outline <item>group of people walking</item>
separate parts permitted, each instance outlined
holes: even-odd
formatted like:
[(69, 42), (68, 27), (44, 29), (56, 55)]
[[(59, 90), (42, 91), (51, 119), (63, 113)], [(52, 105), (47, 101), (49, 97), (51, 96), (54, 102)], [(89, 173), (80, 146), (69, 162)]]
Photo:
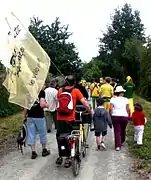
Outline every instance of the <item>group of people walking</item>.
[[(34, 159), (37, 157), (36, 146), (36, 133), (38, 129), (40, 140), (41, 145), (42, 143), (42, 156), (48, 156), (51, 152), (46, 148), (47, 140), (46, 135), (52, 131), (52, 127), (53, 121), (56, 131), (56, 138), (58, 146), (58, 157), (55, 164), (62, 164), (63, 160), (59, 150), (60, 148), (58, 138), (61, 134), (66, 133), (71, 133), (73, 125), (76, 119), (76, 104), (82, 104), (92, 116), (93, 118), (95, 134), (96, 137), (97, 149), (100, 149), (101, 147), (106, 148), (104, 141), (107, 134), (107, 126), (109, 125), (110, 128), (114, 127), (115, 145), (115, 150), (118, 151), (121, 149), (122, 145), (125, 141), (127, 123), (131, 120), (134, 122), (134, 127), (135, 133), (134, 140), (137, 144), (142, 145), (144, 126), (146, 122), (145, 114), (141, 105), (136, 103), (133, 109), (133, 99), (132, 97), (135, 86), (130, 76), (127, 77), (127, 82), (122, 86), (120, 85), (118, 80), (111, 80), (111, 78), (107, 77), (105, 79), (101, 78), (99, 83), (95, 81), (91, 84), (84, 82), (84, 84), (75, 81), (73, 76), (66, 77), (66, 82), (63, 87), (56, 89), (55, 81), (52, 81), (48, 87), (44, 87), (40, 92), (37, 100), (34, 104), (30, 110), (24, 110), (24, 115), (27, 120), (27, 126), (28, 136), (27, 140), (32, 152), (31, 158)], [(70, 153), (65, 161), (65, 166), (68, 167), (70, 166)], [(92, 100), (93, 108), (89, 105), (88, 100), (89, 96), (88, 95), (90, 90)], [(87, 88), (83, 87), (87, 84)]]
[[(111, 81), (111, 78), (107, 77), (104, 81), (101, 86), (95, 86), (96, 82), (92, 83), (90, 87), (91, 90), (93, 107), (95, 108), (94, 116), (93, 115), (94, 123), (96, 140), (98, 149), (100, 149), (100, 145), (101, 146), (105, 149), (104, 138), (107, 133), (107, 126), (108, 124), (110, 128), (114, 127), (115, 147), (116, 151), (119, 151), (121, 149), (122, 145), (125, 141), (126, 133), (126, 128), (128, 124), (129, 120), (134, 122), (134, 142), (139, 145), (143, 145), (143, 138), (144, 126), (146, 122), (146, 118), (141, 105), (137, 103), (133, 106), (133, 93), (135, 85), (134, 84), (131, 77), (129, 75), (127, 78), (127, 82), (122, 86), (116, 83)], [(95, 102), (96, 100), (97, 107), (96, 109), (95, 107)], [(95, 89), (96, 94), (93, 92)]]
[[(27, 120), (27, 133), (28, 131), (27, 142), (28, 144), (31, 148), (32, 153), (31, 158), (33, 159), (37, 158), (36, 145), (36, 135), (37, 131), (38, 131), (40, 139), (40, 143), (42, 144), (42, 156), (48, 156), (50, 153), (50, 149), (49, 151), (46, 147), (47, 141), (46, 135), (47, 137), (47, 131), (48, 133), (52, 131), (52, 123), (54, 122), (56, 130), (56, 138), (58, 146), (58, 152), (59, 156), (56, 161), (56, 164), (62, 164), (63, 160), (59, 150), (60, 150), (60, 145), (58, 139), (61, 134), (66, 133), (71, 133), (74, 121), (75, 121), (75, 112), (76, 104), (83, 104), (87, 111), (91, 114), (91, 109), (88, 102), (84, 96), (88, 98), (87, 94), (88, 94), (86, 90), (82, 85), (75, 83), (75, 79), (73, 76), (69, 76), (65, 78), (65, 83), (61, 88), (57, 89), (55, 88), (56, 86), (55, 82), (51, 82), (49, 87), (43, 87), (39, 94), (38, 98), (35, 102), (31, 109), (29, 110), (24, 109), (24, 115)], [(70, 154), (69, 154), (65, 161), (65, 165), (67, 168), (70, 164)]]

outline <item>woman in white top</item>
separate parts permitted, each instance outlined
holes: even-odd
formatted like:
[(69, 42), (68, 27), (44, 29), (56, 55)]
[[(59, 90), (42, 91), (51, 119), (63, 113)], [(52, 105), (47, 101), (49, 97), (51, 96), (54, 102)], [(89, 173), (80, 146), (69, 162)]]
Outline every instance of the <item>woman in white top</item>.
[(115, 97), (111, 98), (110, 105), (110, 111), (113, 124), (114, 129), (115, 141), (115, 148), (118, 152), (121, 148), (121, 146), (124, 142), (125, 141), (126, 129), (130, 115), (129, 103), (127, 98), (123, 97), (125, 91), (122, 86), (117, 86), (115, 91), (116, 95)]

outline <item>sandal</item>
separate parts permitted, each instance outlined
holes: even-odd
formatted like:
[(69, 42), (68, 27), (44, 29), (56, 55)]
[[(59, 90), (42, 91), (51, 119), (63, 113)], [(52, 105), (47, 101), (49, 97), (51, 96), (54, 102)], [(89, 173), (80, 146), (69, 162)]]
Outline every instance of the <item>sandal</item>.
[(57, 166), (58, 165), (62, 165), (63, 161), (63, 158), (62, 157), (58, 157), (56, 161)]
[(71, 162), (70, 158), (66, 158), (64, 165), (65, 168), (69, 168), (71, 166)]

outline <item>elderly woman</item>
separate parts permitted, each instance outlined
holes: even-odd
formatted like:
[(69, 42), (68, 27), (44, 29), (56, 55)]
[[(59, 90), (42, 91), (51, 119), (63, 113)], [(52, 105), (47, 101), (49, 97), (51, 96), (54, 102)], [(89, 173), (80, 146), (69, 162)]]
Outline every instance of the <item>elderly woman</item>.
[(117, 86), (115, 91), (116, 95), (116, 96), (111, 98), (110, 105), (110, 111), (113, 125), (114, 129), (115, 141), (115, 147), (116, 151), (118, 151), (122, 148), (121, 147), (125, 140), (126, 130), (126, 129), (130, 115), (129, 102), (127, 98), (123, 97), (125, 91), (122, 86)]

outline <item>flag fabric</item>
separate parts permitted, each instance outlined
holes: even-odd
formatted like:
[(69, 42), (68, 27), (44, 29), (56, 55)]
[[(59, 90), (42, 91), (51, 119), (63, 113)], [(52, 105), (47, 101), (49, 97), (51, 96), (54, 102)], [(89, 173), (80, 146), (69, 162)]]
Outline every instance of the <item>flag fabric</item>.
[(1, 62), (8, 65), (7, 75), (5, 80), (3, 84), (6, 88), (10, 94), (9, 98), (9, 102), (13, 103), (25, 108), (30, 109), (38, 97), (38, 95), (44, 84), (49, 70), (50, 63), (50, 59), (46, 52), (45, 52), (36, 40), (32, 35), (24, 26), (20, 21), (14, 14), (15, 13), (11, 13), (5, 18), (5, 22), (8, 27), (7, 37), (6, 35), (5, 38), (7, 46), (8, 50), (7, 51), (12, 53), (10, 60), (8, 57), (4, 60)]

